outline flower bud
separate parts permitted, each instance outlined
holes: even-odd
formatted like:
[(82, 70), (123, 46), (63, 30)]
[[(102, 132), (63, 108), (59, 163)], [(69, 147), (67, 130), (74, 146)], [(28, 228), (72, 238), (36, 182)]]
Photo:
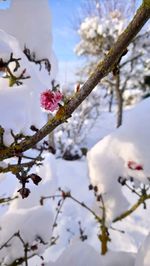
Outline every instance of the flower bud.
[(22, 188), (17, 191), (17, 193), (18, 191), (23, 199), (28, 197), (30, 193), (30, 190), (27, 188)]
[(36, 174), (32, 174), (27, 177), (31, 179), (32, 179), (33, 183), (36, 185), (40, 184), (38, 183), (41, 182), (42, 178)]

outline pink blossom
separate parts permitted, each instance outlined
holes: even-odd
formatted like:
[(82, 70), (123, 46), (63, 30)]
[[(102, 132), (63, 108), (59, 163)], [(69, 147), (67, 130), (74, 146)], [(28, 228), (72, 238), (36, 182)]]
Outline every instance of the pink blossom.
[(45, 109), (46, 110), (53, 112), (55, 110), (60, 106), (58, 105), (61, 100), (63, 96), (61, 92), (59, 91), (55, 91), (47, 90), (43, 92), (42, 91), (40, 99), (41, 105), (41, 107)]

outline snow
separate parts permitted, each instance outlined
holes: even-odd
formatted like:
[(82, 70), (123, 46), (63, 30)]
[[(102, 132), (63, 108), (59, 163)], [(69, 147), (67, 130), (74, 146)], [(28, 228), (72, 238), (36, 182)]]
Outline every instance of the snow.
[[(51, 87), (51, 80), (56, 77), (57, 67), (57, 63), (55, 59), (55, 56), (52, 50), (52, 44), (50, 11), (47, 0), (42, 1), (23, 1), (13, 0), (11, 3), (11, 8), (4, 10), (0, 10), (0, 22), (2, 30), (0, 30), (0, 49), (1, 59), (6, 63), (10, 58), (10, 54), (13, 53), (13, 58), (21, 58), (20, 62), (20, 68), (14, 73), (14, 64), (10, 64), (9, 66), (12, 72), (15, 76), (19, 76), (25, 68), (26, 69), (25, 76), (30, 76), (30, 78), (23, 80), (23, 84), (19, 86), (14, 85), (13, 87), (9, 87), (8, 79), (4, 79), (1, 75), (0, 80), (0, 113), (6, 115), (0, 117), (0, 125), (5, 128), (4, 141), (6, 145), (10, 144), (13, 140), (9, 130), (12, 129), (16, 133), (23, 133), (27, 135), (33, 134), (29, 127), (34, 124), (37, 128), (42, 127), (46, 120), (46, 116), (41, 112), (40, 103), (40, 93), (46, 89)], [(25, 44), (32, 52), (36, 52), (37, 59), (49, 58), (52, 68), (50, 77), (44, 68), (40, 73), (39, 67), (29, 61), (23, 52)], [(23, 28), (19, 26), (23, 20)], [(35, 17), (33, 20), (32, 15), (34, 13)]]
[[(42, 183), (37, 188), (33, 187), (29, 198), (24, 200), (20, 198), (12, 202), (9, 208), (8, 214), (12, 214), (16, 215), (16, 211), (20, 215), (19, 211), (25, 213), (34, 209), (39, 208), (38, 203), (41, 196), (54, 194), (56, 188), (59, 186), (63, 189), (71, 191), (72, 195), (92, 208), (95, 203), (93, 193), (88, 190), (89, 182), (87, 178), (87, 164), (85, 160), (74, 161), (72, 162), (62, 160), (62, 159), (56, 160), (53, 155), (45, 155), (44, 168), (43, 166), (38, 169), (36, 173), (43, 177)], [(68, 199), (65, 203), (61, 214), (58, 221), (58, 228), (55, 228), (54, 235), (59, 234), (60, 238), (56, 245), (48, 249), (44, 256), (47, 261), (51, 260), (55, 261), (54, 265), (58, 266), (56, 260), (61, 261), (59, 255), (67, 264), (67, 259), (72, 257), (76, 266), (79, 261), (75, 260), (79, 257), (82, 258), (82, 254), (78, 257), (71, 253), (63, 253), (68, 255), (61, 255), (64, 249), (67, 248), (72, 249), (68, 247), (69, 238), (71, 242), (79, 240), (79, 232), (78, 221), (81, 220), (83, 228), (85, 229), (85, 233), (88, 237), (85, 247), (79, 250), (85, 250), (85, 258), (87, 253), (89, 255), (89, 250), (99, 258), (100, 243), (97, 238), (98, 228), (96, 223), (91, 215), (85, 209)], [(148, 227), (149, 221), (148, 216), (144, 218), (144, 215), (140, 212), (141, 220), (139, 220), (135, 223), (137, 216), (123, 223), (121, 222), (118, 227), (126, 231), (125, 235), (118, 232), (111, 231), (111, 249), (116, 249), (116, 253), (114, 266), (119, 266), (120, 261), (130, 261), (123, 265), (134, 265), (133, 262), (132, 256), (128, 258), (128, 253), (124, 255), (124, 259), (122, 260), (122, 252), (120, 256), (117, 250), (132, 251), (136, 251), (137, 246), (147, 233), (149, 226)], [(52, 206), (53, 218), (55, 215), (55, 205), (54, 201), (48, 201), (44, 206), (48, 212)], [(32, 224), (43, 224), (40, 218), (35, 220)], [(108, 259), (106, 255), (107, 266), (110, 266), (109, 262), (114, 260), (109, 260), (110, 254), (108, 252)], [(72, 236), (65, 231), (68, 228), (76, 235)], [(147, 229), (143, 229), (147, 222)], [(90, 259), (95, 261), (95, 256)], [(51, 226), (50, 221), (48, 221), (49, 227)], [(136, 243), (133, 239), (138, 238)], [(79, 252), (77, 246), (75, 250)], [(87, 243), (90, 247), (86, 248)], [(15, 228), (18, 228), (18, 222)], [(17, 221), (15, 217), (13, 221)], [(146, 220), (144, 224), (142, 220)], [(37, 265), (34, 260), (35, 264), (30, 265)], [(54, 264), (50, 263), (48, 266)], [(12, 250), (8, 253), (11, 254)], [(86, 265), (85, 263), (80, 265)], [(143, 230), (144, 236), (142, 233)], [(23, 228), (22, 222), (21, 224)], [(31, 224), (30, 228), (32, 228)], [(41, 232), (43, 234), (42, 229)]]
[[(86, 266), (92, 265), (97, 266), (120, 266), (120, 262), (121, 262), (121, 266), (126, 266), (126, 265), (130, 266), (134, 266), (135, 256), (135, 255), (131, 253), (121, 252), (108, 252), (107, 256), (102, 256), (97, 252), (94, 249), (94, 248), (84, 242), (74, 241), (62, 254), (54, 264), (54, 266), (59, 266), (63, 265), (68, 266), (72, 265), (73, 266), (77, 266), (75, 265), (81, 266), (85, 265)], [(51, 261), (50, 263), (46, 265), (49, 266), (53, 265)]]
[[(106, 109), (96, 122), (93, 112), (91, 119), (83, 117), (84, 125), (83, 129), (84, 134), (79, 136), (73, 148), (74, 153), (78, 150), (80, 142), (90, 148), (87, 158), (83, 156), (79, 161), (66, 161), (47, 152), (42, 153), (43, 159), (43, 166), (34, 166), (31, 171), (38, 175), (43, 179), (37, 187), (31, 182), (26, 185), (32, 191), (27, 199), (22, 199), (17, 193), (20, 186), (15, 178), (10, 174), (0, 174), (0, 196), (19, 196), (0, 211), (0, 262), (2, 266), (10, 264), (20, 257), (25, 255), (22, 241), (16, 236), (11, 238), (18, 231), (25, 244), (36, 247), (36, 251), (31, 249), (27, 255), (35, 257), (29, 259), (29, 266), (39, 266), (43, 263), (48, 266), (77, 266), (89, 265), (100, 266), (148, 266), (150, 257), (149, 250), (150, 239), (149, 230), (149, 203), (144, 211), (141, 206), (135, 213), (123, 220), (113, 225), (113, 220), (137, 201), (137, 197), (126, 189), (122, 189), (117, 177), (134, 177), (137, 187), (143, 183), (149, 185), (150, 167), (149, 161), (150, 155), (150, 140), (149, 111), (150, 99), (146, 99), (132, 109), (125, 111), (123, 125), (118, 129), (114, 130), (114, 114), (107, 114)], [(49, 11), (48, 1), (44, 0), (29, 1), (13, 0), (10, 9), (0, 11), (0, 21), (2, 30), (0, 30), (0, 52), (2, 60), (8, 61), (12, 52), (15, 58), (21, 58), (19, 69), (14, 73), (14, 64), (10, 65), (11, 72), (17, 76), (25, 69), (30, 78), (23, 80), (23, 84), (10, 87), (2, 72), (0, 79), (0, 125), (5, 128), (4, 142), (8, 145), (12, 143), (13, 139), (10, 133), (11, 128), (15, 133), (34, 134), (29, 128), (32, 124), (39, 128), (44, 124), (47, 118), (40, 108), (40, 93), (51, 86), (51, 79), (56, 75), (57, 65), (52, 49), (51, 18)], [(124, 26), (124, 22), (119, 13), (110, 13), (111, 18), (107, 18), (105, 22), (97, 17), (88, 18), (82, 23), (79, 33), (84, 35), (84, 37), (92, 39), (108, 30), (111, 36), (116, 36), (121, 32)], [(94, 212), (101, 217), (102, 212), (93, 192), (89, 190), (90, 183), (98, 187), (98, 192), (103, 198), (106, 211), (106, 222), (110, 235), (111, 241), (108, 245), (108, 253), (104, 256), (100, 255), (101, 244), (97, 236), (100, 232), (100, 226), (88, 208)], [(50, 77), (42, 67), (41, 73), (36, 65), (29, 61), (23, 52), (24, 44), (36, 54), (38, 59), (49, 57), (52, 64), (52, 72)], [(57, 219), (57, 227), (53, 226), (56, 216), (56, 211), (59, 205), (60, 197), (45, 200), (43, 205), (39, 205), (41, 198), (60, 194), (58, 187), (65, 191), (69, 191), (76, 200), (67, 197)], [(61, 138), (64, 145), (68, 145), (73, 143), (71, 138), (61, 136), (63, 131), (58, 131), (57, 135)], [(83, 112), (88, 108), (92, 108), (95, 98), (83, 103)], [(80, 117), (79, 113), (75, 113), (73, 117), (75, 129), (77, 129), (78, 121)], [(56, 245), (50, 246), (51, 237), (58, 237)], [(13, 159), (7, 162), (1, 162), (0, 167), (6, 167), (8, 162), (15, 163)], [(85, 236), (85, 242), (81, 241), (80, 225)], [(111, 227), (125, 231), (124, 235)], [(92, 128), (88, 127), (94, 117), (94, 123)], [(10, 238), (9, 245), (1, 248)], [(71, 122), (68, 127), (68, 132), (72, 130)], [(146, 236), (144, 243), (138, 247)], [(95, 97), (99, 102), (98, 93)], [(73, 136), (77, 136), (76, 130)], [(83, 202), (87, 208), (83, 208)]]
[(126, 266), (126, 265), (130, 266), (134, 266), (135, 259), (135, 255), (134, 253), (126, 252), (111, 252), (111, 251), (107, 253), (105, 257), (103, 257), (104, 263), (105, 266), (120, 266), (120, 262), (121, 264), (121, 266)]
[[(110, 12), (108, 16), (106, 17), (92, 16), (88, 16), (84, 19), (79, 28), (78, 33), (81, 39), (81, 40), (77, 46), (76, 45), (75, 51), (79, 57), (80, 56), (90, 52), (93, 54), (96, 51), (92, 51), (94, 48), (100, 52), (100, 51), (102, 44), (105, 48), (105, 50), (109, 50), (107, 43), (109, 40), (109, 44), (122, 32), (124, 27), (126, 23), (125, 19), (122, 18), (120, 13), (118, 11), (118, 13), (114, 11), (115, 12)], [(96, 46), (96, 42), (98, 42), (98, 46)], [(93, 43), (94, 41), (94, 45), (93, 47)]]
[[(21, 58), (20, 62), (20, 68), (14, 72), (15, 63), (9, 65), (11, 72), (17, 77), (26, 69), (25, 75), (31, 78), (23, 80), (23, 84), (10, 87), (8, 79), (4, 79), (4, 75), (0, 76), (0, 125), (5, 129), (4, 136), (4, 141), (5, 145), (11, 144), (13, 139), (9, 130), (13, 130), (13, 133), (21, 133), (29, 135), (34, 134), (30, 129), (31, 124), (38, 128), (43, 126), (47, 119), (45, 114), (43, 114), (40, 105), (40, 93), (48, 87), (51, 87), (51, 80), (56, 74), (57, 66), (52, 49), (52, 42), (48, 1), (41, 1), (13, 1), (11, 9), (0, 11), (0, 17), (2, 30), (0, 30), (0, 51), (2, 62), (7, 62), (10, 58), (11, 52), (14, 58)], [(43, 179), (40, 186), (36, 190), (34, 184), (28, 184), (32, 192), (28, 198), (23, 201), (20, 197), (11, 203), (9, 207), (1, 211), (0, 222), (1, 233), (0, 240), (1, 246), (9, 240), (13, 235), (19, 231), (19, 233), (24, 242), (30, 245), (37, 245), (36, 254), (42, 254), (46, 247), (40, 241), (41, 238), (46, 244), (51, 239), (53, 219), (54, 219), (52, 207), (42, 206), (40, 204), (41, 196), (46, 196), (55, 193), (57, 185), (57, 177), (55, 169), (55, 160), (52, 154), (43, 154), (44, 158), (44, 165), (40, 167), (35, 168), (35, 172), (40, 175)], [(0, 250), (0, 256), (2, 264), (11, 263), (16, 259), (24, 255), (24, 245), (18, 237), (14, 237), (9, 241), (9, 245)], [(49, 78), (44, 70), (40, 72), (36, 65), (30, 62), (22, 51), (25, 44), (30, 46), (31, 52), (36, 52), (37, 59), (46, 58), (52, 59), (53, 71)], [(6, 185), (8, 197), (16, 184), (12, 179), (11, 174), (1, 174), (1, 195), (4, 196)], [(31, 21), (29, 18), (33, 12), (37, 15), (36, 19)], [(40, 40), (45, 40), (45, 47), (41, 48)], [(24, 28), (20, 28), (20, 20), (24, 20)], [(2, 162), (0, 167), (5, 167), (8, 165)], [(18, 195), (15, 188), (14, 196)], [(37, 6), (37, 12), (33, 11)], [(36, 252), (30, 251), (31, 255)], [(41, 24), (41, 35), (39, 29)], [(40, 21), (38, 26), (37, 21)], [(7, 30), (10, 34), (6, 33)]]
[[(11, 128), (16, 134), (16, 132), (20, 133), (21, 132), (25, 134), (30, 135), (34, 133), (30, 130), (30, 125), (35, 125), (37, 128), (42, 126), (46, 120), (46, 116), (41, 112), (40, 103), (40, 92), (44, 90), (46, 86), (43, 78), (43, 82), (41, 82), (32, 64), (28, 61), (26, 57), (20, 49), (18, 41), (13, 37), (9, 35), (3, 31), (0, 31), (0, 39), (1, 43), (5, 48), (5, 43), (13, 53), (14, 58), (21, 58), (20, 65), (21, 71), (27, 68), (26, 75), (31, 78), (23, 80), (23, 84), (19, 86), (14, 85), (13, 87), (9, 87), (8, 81), (2, 77), (0, 79), (0, 113), (6, 115), (0, 117), (0, 122), (1, 126), (5, 128), (5, 132), (4, 137), (5, 144), (10, 144), (13, 140), (10, 133)], [(19, 76), (18, 70), (14, 74)]]
[(69, 246), (59, 258), (56, 262), (56, 266), (62, 266), (60, 265), (71, 266), (69, 265), (76, 266), (76, 265), (81, 266), (85, 265), (103, 266), (103, 264), (100, 256), (93, 248), (86, 244), (78, 241)]
[(149, 266), (150, 258), (150, 233), (146, 238), (144, 242), (141, 246), (137, 254), (136, 260), (135, 262), (135, 266)]
[[(19, 231), (20, 234), (25, 243), (27, 243), (30, 245), (37, 243), (37, 247), (38, 245), (38, 240), (41, 238), (44, 242), (48, 242), (51, 235), (51, 229), (53, 219), (51, 214), (49, 210), (44, 210), (41, 206), (37, 206), (27, 210), (21, 209), (18, 210), (8, 211), (5, 215), (4, 214), (0, 220), (1, 228), (1, 244), (5, 243), (11, 237), (16, 233)], [(24, 248), (21, 241), (16, 237), (11, 240), (9, 244), (10, 244), (7, 248), (3, 248), (0, 252), (0, 256), (1, 258), (5, 258), (4, 262), (9, 263), (13, 261), (19, 257), (23, 256), (24, 252)], [(39, 250), (35, 251), (38, 253), (42, 252), (42, 251), (46, 248), (39, 244)]]
[[(0, 10), (0, 24), (2, 29), (8, 33), (14, 36), (19, 41), (22, 51), (26, 45), (31, 51), (36, 53), (36, 57), (39, 61), (39, 59), (48, 58), (52, 65), (52, 71), (51, 76), (55, 77), (57, 70), (56, 58), (52, 50), (52, 46), (51, 23), (51, 18), (49, 4), (47, 0), (42, 0), (42, 2), (39, 0), (34, 1), (12, 0), (10, 4), (10, 8), (5, 10)], [(32, 18), (34, 13), (34, 19)]]
[[(97, 204), (93, 195), (88, 189), (89, 182), (88, 178), (88, 171), (86, 159), (71, 162), (60, 159), (55, 159), (53, 155), (45, 153), (44, 156), (45, 158), (44, 165), (36, 169), (36, 173), (40, 175), (43, 179), (42, 183), (36, 188), (30, 184), (31, 193), (29, 198), (24, 200), (20, 198), (12, 202), (8, 211), (2, 217), (7, 220), (9, 216), (18, 217), (21, 213), (21, 217), (15, 227), (8, 231), (7, 237), (18, 228), (22, 225), (22, 219), (27, 219), (23, 214), (33, 211), (41, 212), (39, 201), (40, 197), (54, 194), (58, 186), (63, 189), (71, 191), (72, 195), (81, 201), (86, 203), (88, 206), (97, 211)], [(133, 120), (138, 117), (139, 122), (135, 121), (137, 131), (141, 121), (145, 116), (145, 121), (147, 121), (149, 101), (149, 98), (139, 104), (136, 108), (126, 111), (124, 125), (105, 138), (101, 139), (104, 135), (104, 132), (98, 131), (93, 129), (93, 134), (88, 137), (91, 144), (95, 138), (95, 134), (99, 135), (101, 140), (97, 145), (92, 148), (89, 155), (98, 144), (97, 163), (96, 167), (101, 167), (99, 154), (100, 156), (101, 147), (105, 147), (109, 139), (109, 147), (107, 144), (107, 151), (103, 155), (102, 167), (108, 156), (108, 149), (113, 148), (110, 154), (109, 169), (107, 166), (98, 170), (98, 174), (111, 174), (109, 179), (105, 177), (100, 189), (109, 189), (109, 196), (104, 195), (108, 216), (108, 223), (114, 217), (127, 208), (127, 200), (121, 191), (120, 186), (117, 181), (116, 175), (121, 173), (128, 167), (124, 162), (117, 168), (119, 160), (116, 156), (122, 156), (122, 161), (126, 159), (123, 155), (128, 153), (122, 152), (122, 145), (126, 146), (124, 142), (128, 136), (126, 145), (130, 144), (129, 139), (134, 134)], [(79, 238), (79, 231), (78, 222), (80, 219), (88, 237), (87, 243), (88, 247), (84, 247), (85, 255), (89, 253), (89, 248), (99, 258), (99, 254), (100, 244), (97, 238), (98, 228), (96, 223), (88, 211), (77, 205), (68, 199), (64, 205), (62, 214), (59, 219), (59, 226), (55, 230), (55, 235), (59, 234), (60, 238), (56, 246), (49, 248), (45, 254), (45, 258), (55, 261), (48, 264), (48, 266), (53, 264), (57, 266), (57, 262), (61, 261), (59, 255), (67, 263), (66, 255), (61, 255), (65, 247), (68, 251), (68, 241), (77, 241)], [(149, 222), (139, 210), (139, 217), (135, 216), (125, 222), (120, 222), (119, 227), (126, 231), (125, 235), (112, 231), (111, 236), (112, 242), (109, 248), (117, 250), (114, 262), (114, 266), (119, 265), (123, 255), (118, 255), (118, 250), (131, 251), (136, 252), (138, 246), (141, 241), (148, 232), (148, 226)], [(46, 203), (44, 214), (47, 217), (49, 211), (53, 213), (50, 217), (54, 217), (56, 204), (52, 201)], [(145, 125), (143, 125), (143, 135), (137, 136), (134, 143), (136, 148), (138, 148), (137, 144), (144, 140), (143, 145), (143, 155), (144, 157), (144, 144), (147, 140), (144, 134)], [(125, 254), (123, 261), (127, 260), (126, 265), (134, 265), (132, 256)], [(110, 266), (111, 257), (109, 252), (106, 258), (106, 262), (102, 261), (103, 265)], [(9, 254), (13, 257), (8, 257), (9, 261), (16, 256), (15, 250), (10, 248)], [(74, 263), (78, 263), (75, 255), (70, 252), (68, 258), (74, 258)], [(74, 237), (65, 231), (68, 227), (74, 233)], [(20, 227), (24, 234), (27, 227)], [(107, 114), (105, 119), (102, 115), (103, 125), (106, 118), (109, 121)], [(90, 258), (96, 263), (95, 256)], [(34, 219), (30, 227), (31, 229), (35, 222)], [(39, 253), (44, 252), (40, 246)], [(41, 223), (41, 218), (35, 220)], [(130, 146), (126, 148), (129, 153)], [(114, 173), (115, 183), (112, 179)], [(31, 241), (35, 237), (33, 233)], [(50, 221), (47, 219), (50, 228)], [(138, 220), (135, 227), (136, 218)], [(41, 235), (46, 234), (41, 231)], [(118, 142), (116, 143), (116, 138), (118, 138)], [(116, 144), (113, 144), (114, 138)], [(47, 234), (49, 238), (51, 233)], [(16, 217), (12, 220), (16, 221)], [(146, 130), (149, 130), (147, 125)], [(146, 221), (143, 223), (143, 218)], [(148, 138), (148, 131), (146, 135)], [(16, 191), (13, 195), (15, 197)], [(94, 165), (94, 169), (97, 170)], [(117, 243), (115, 240), (117, 237)]]
[[(149, 120), (149, 109), (150, 99), (146, 99), (148, 100), (143, 101), (134, 108), (128, 112), (121, 127), (111, 134), (107, 136), (101, 141), (96, 144), (88, 153), (89, 172), (91, 183), (98, 186), (99, 192), (103, 194), (105, 204), (108, 207), (106, 216), (107, 216), (108, 223), (115, 218), (118, 214), (123, 212), (127, 207), (127, 202), (124, 196), (121, 191), (118, 181), (119, 176), (127, 178), (131, 176), (135, 178), (139, 182), (147, 184), (149, 183), (148, 177), (150, 176), (150, 167), (149, 163), (150, 153), (149, 147), (150, 143), (149, 134), (150, 136), (150, 128), (149, 123), (146, 122)], [(128, 163), (132, 161), (142, 166), (143, 166), (143, 170), (133, 170), (128, 167)]]
[[(53, 220), (54, 219), (53, 208), (45, 205), (44, 207), (40, 205), (40, 200), (42, 196), (47, 196), (55, 193), (57, 186), (57, 178), (55, 164), (55, 159), (53, 155), (49, 154), (44, 154), (45, 158), (43, 166), (37, 168), (35, 172), (43, 178), (41, 185), (36, 188), (31, 183), (30, 186), (31, 192), (28, 198), (23, 200), (21, 197), (18, 198), (12, 202), (8, 210), (0, 217), (1, 237), (0, 239), (1, 245), (7, 241), (13, 234), (19, 232), (25, 243), (28, 243), (29, 245), (33, 245), (37, 244), (36, 254), (41, 254), (45, 249), (44, 245), (40, 244), (39, 237), (46, 243), (48, 243), (51, 237)], [(20, 240), (15, 236), (10, 242), (8, 247), (0, 251), (0, 258), (5, 257), (5, 260), (7, 260), (7, 263), (13, 261), (17, 258), (23, 256), (24, 252), (23, 246)], [(18, 195), (15, 190), (13, 197)]]
[(5, 61), (9, 60), (9, 56), (12, 52), (12, 50), (9, 45), (8, 43), (7, 45), (8, 40), (7, 38), (6, 42), (1, 42), (0, 45), (0, 49), (1, 59), (2, 57), (4, 61)]

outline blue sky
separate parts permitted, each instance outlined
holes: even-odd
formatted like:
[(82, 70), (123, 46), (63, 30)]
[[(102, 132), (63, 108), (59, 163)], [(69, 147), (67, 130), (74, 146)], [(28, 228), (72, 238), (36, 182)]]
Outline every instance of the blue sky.
[(6, 0), (8, 1), (4, 1), (0, 2), (0, 8), (3, 9), (7, 9), (5, 8), (9, 7), (10, 4), (10, 0)]
[(76, 17), (78, 12), (79, 12), (82, 0), (75, 0), (77, 1), (69, 0), (49, 0), (51, 11), (52, 9), (52, 15), (53, 35), (53, 46), (57, 56), (61, 61), (76, 60), (76, 56), (73, 51), (74, 48), (77, 43), (78, 39), (78, 37), (73, 28), (74, 28), (77, 23), (76, 22)]
[(58, 80), (59, 80), (61, 84), (66, 85), (73, 80), (76, 80), (76, 74), (77, 70), (81, 64), (82, 63), (82, 59), (77, 57), (74, 52), (75, 45), (78, 43), (79, 38), (75, 30), (75, 26), (77, 25), (77, 21), (76, 19), (80, 11), (81, 5), (82, 2), (83, 4), (83, 0), (75, 0), (77, 1), (69, 0), (49, 0), (52, 17), (53, 42), (53, 48), (57, 57), (59, 65), (59, 71)]

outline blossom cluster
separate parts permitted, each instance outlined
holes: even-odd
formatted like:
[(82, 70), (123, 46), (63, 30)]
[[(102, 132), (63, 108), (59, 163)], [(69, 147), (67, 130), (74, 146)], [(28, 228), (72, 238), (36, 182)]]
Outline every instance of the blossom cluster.
[(43, 92), (42, 91), (40, 99), (41, 105), (41, 107), (48, 111), (51, 111), (52, 112), (56, 110), (57, 109), (58, 109), (60, 101), (61, 101), (63, 96), (61, 92), (59, 91), (55, 91), (47, 90)]

